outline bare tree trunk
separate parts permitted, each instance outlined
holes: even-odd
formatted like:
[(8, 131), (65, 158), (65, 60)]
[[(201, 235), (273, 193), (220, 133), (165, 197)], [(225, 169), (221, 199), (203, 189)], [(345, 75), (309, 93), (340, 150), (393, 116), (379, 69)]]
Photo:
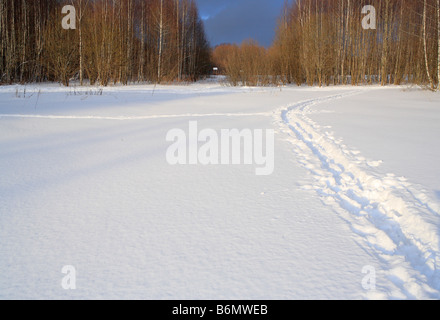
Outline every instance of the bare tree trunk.
[(427, 46), (427, 0), (424, 0), (423, 22), (423, 39), (424, 51), (425, 61), (426, 73), (432, 90), (433, 88), (434, 90), (434, 84), (430, 74), (428, 57)]
[(80, 84), (82, 87), (83, 83), (83, 50), (82, 27), (83, 9), (82, 5), (84, 0), (80, 0), (79, 5), (78, 27), (79, 37), (79, 72)]
[(176, 39), (177, 59), (177, 70), (178, 68), (177, 77), (179, 81), (180, 81), (182, 77), (181, 66), (181, 59), (180, 40), (180, 22), (179, 24), (180, 16), (180, 0), (175, 0), (176, 12)]
[(27, 10), (26, 1), (22, 0), (22, 9), (21, 13), (23, 21), (23, 25), (22, 26), (23, 30), (22, 49), (22, 54), (20, 68), (20, 82), (23, 83), (24, 81), (24, 74), (26, 66), (26, 51), (27, 31), (28, 27), (27, 16)]
[(2, 82), (5, 65), (4, 61), (5, 59), (5, 53), (6, 51), (4, 47), (6, 43), (6, 39), (5, 34), (6, 31), (5, 26), (5, 12), (6, 10), (5, 1), (0, 1), (0, 83)]
[(394, 74), (394, 84), (396, 85), (400, 84), (401, 76), (400, 66), (402, 53), (401, 47), (403, 40), (402, 42), (402, 37), (403, 21), (402, 23), (403, 17), (403, 10), (404, 6), (400, 2), (400, 18), (399, 16), (400, 21), (400, 25), (397, 37), (396, 60)]
[(344, 59), (343, 54), (343, 50), (340, 50), (343, 48), (344, 44), (344, 31), (343, 33), (344, 27), (343, 11), (344, 5), (344, 1), (342, 0), (338, 0), (340, 5), (338, 7), (339, 11), (338, 12), (337, 35), (338, 33), (338, 56), (337, 63), (335, 67), (336, 70), (335, 75), (335, 83), (341, 84), (342, 83), (341, 72), (342, 63), (342, 59)]
[(132, 29), (133, 27), (132, 22), (133, 18), (132, 13), (133, 12), (132, 7), (133, 3), (132, 0), (127, 0), (127, 32), (127, 50), (126, 57), (127, 55), (126, 74), (125, 80), (127, 84), (129, 80), (130, 81), (131, 81), (132, 73), (132, 44), (133, 34)]
[(163, 41), (163, 32), (164, 34), (163, 25), (163, 0), (160, 0), (160, 13), (159, 32), (159, 46), (158, 63), (157, 80), (160, 84), (161, 80), (162, 70), (161, 71), (162, 65), (162, 61)]
[(389, 34), (388, 36), (389, 28), (389, 0), (385, 0), (386, 3), (385, 8), (384, 31), (383, 29), (383, 44), (381, 56), (381, 69), (380, 73), (381, 81), (381, 85), (384, 86), (388, 81), (388, 72), (387, 68), (388, 60), (388, 48)]
[(83, 83), (83, 60), (82, 49), (83, 45), (82, 40), (82, 26), (81, 22), (82, 18), (82, 0), (80, 3), (79, 28), (79, 47), (80, 65), (79, 75), (80, 79), (80, 84), (82, 87)]
[(346, 22), (344, 36), (344, 43), (342, 53), (341, 72), (341, 73), (343, 84), (346, 84), (345, 73), (345, 68), (346, 52), (348, 45), (348, 37), (350, 18), (350, 10), (351, 12), (350, 5), (350, 0), (347, 0), (347, 7)]
[(10, 46), (8, 52), (9, 59), (8, 63), (9, 81), (13, 81), (16, 79), (12, 79), (15, 77), (13, 67), (14, 69), (15, 61), (16, 42), (15, 21), (15, 6), (14, 2), (16, 1), (11, 1), (11, 16), (12, 18), (11, 25)]
[[(36, 33), (36, 51), (37, 49), (36, 56), (35, 77), (37, 81), (37, 78), (40, 82), (42, 79), (42, 63), (41, 56), (43, 49), (43, 47), (42, 42), (43, 44), (42, 34), (41, 17), (42, 13), (40, 0), (38, 0), (37, 7), (36, 10), (34, 7), (34, 14)], [(34, 4), (35, 5), (37, 1), (35, 1)]]
[(182, 1), (182, 10), (181, 8), (182, 14), (182, 20), (181, 45), (181, 49), (180, 47), (181, 53), (181, 67), (182, 79), (186, 72), (186, 48), (185, 44), (186, 36), (185, 38), (186, 32), (186, 18), (188, 7), (188, 5), (187, 0)]
[(438, 47), (438, 64), (437, 68), (438, 73), (437, 86), (437, 90), (440, 91), (440, 0), (437, 0), (437, 29)]
[(138, 81), (144, 81), (144, 74), (145, 54), (145, 1), (143, 0), (141, 6), (141, 41), (140, 46), (141, 44), (140, 53), (139, 69), (138, 76)]
[(192, 37), (190, 53), (190, 77), (192, 80), (194, 79), (195, 71), (196, 48), (196, 17), (194, 14), (193, 7), (193, 3), (191, 3), (190, 12), (190, 16), (192, 28)]
[(119, 35), (118, 47), (116, 51), (118, 56), (119, 61), (118, 76), (114, 78), (118, 80), (116, 81), (115, 79), (115, 83), (117, 82), (121, 83), (122, 81), (122, 76), (123, 58), (122, 54), (123, 42), (123, 31), (122, 26), (123, 28), (122, 19), (122, 1), (119, 1), (118, 12), (118, 19)]

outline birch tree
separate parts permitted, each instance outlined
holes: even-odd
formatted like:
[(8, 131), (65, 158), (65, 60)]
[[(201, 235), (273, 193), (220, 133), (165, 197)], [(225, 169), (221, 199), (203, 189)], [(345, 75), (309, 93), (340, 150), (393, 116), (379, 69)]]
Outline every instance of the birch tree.
[(163, 9), (163, 0), (160, 0), (159, 24), (159, 36), (158, 57), (157, 78), (157, 82), (161, 83), (162, 71), (162, 58), (163, 46), (164, 30)]
[(437, 13), (437, 60), (438, 64), (437, 65), (437, 90), (440, 91), (440, 0), (437, 0), (436, 5), (438, 6), (436, 7)]
[(424, 0), (423, 13), (423, 37), (424, 55), (425, 61), (426, 73), (430, 86), (433, 91), (434, 88), (434, 84), (431, 75), (429, 65), (428, 55), (427, 40), (427, 0)]

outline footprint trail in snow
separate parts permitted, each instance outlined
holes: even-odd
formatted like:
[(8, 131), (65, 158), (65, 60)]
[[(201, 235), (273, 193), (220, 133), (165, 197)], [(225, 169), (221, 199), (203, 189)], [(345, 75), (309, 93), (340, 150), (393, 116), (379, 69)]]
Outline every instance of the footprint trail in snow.
[(300, 164), (309, 171), (315, 180), (313, 185), (304, 185), (303, 189), (313, 189), (318, 193), (325, 203), (336, 207), (341, 216), (361, 239), (383, 262), (385, 275), (396, 287), (396, 292), (388, 292), (385, 296), (377, 292), (366, 293), (368, 298), (440, 298), (440, 209), (438, 204), (404, 178), (399, 178), (392, 174), (384, 175), (377, 172), (376, 167), (380, 166), (381, 161), (369, 161), (362, 157), (359, 151), (351, 150), (325, 129), (310, 119), (307, 115), (317, 113), (311, 107), (323, 103), (336, 101), (360, 93), (360, 90), (351, 92), (303, 101), (278, 110), (275, 115), (275, 121), (289, 137), (288, 139), (294, 146), (293, 150)]

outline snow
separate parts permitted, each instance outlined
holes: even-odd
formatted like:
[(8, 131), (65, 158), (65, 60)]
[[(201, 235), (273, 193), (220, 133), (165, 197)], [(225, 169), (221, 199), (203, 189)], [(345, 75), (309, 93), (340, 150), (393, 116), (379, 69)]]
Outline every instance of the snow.
[[(395, 87), (338, 87), (234, 88), (211, 81), (182, 86), (133, 85), (102, 88), (65, 88), (54, 85), (10, 86), (0, 88), (0, 299), (440, 299), (440, 176), (438, 138), (440, 134), (440, 96), (417, 88)], [(255, 176), (256, 165), (171, 165), (166, 162), (167, 134), (172, 129), (188, 130), (189, 121), (197, 121), (199, 129), (252, 129), (275, 130), (275, 171), (269, 176)], [(64, 290), (62, 284), (64, 266), (76, 268), (76, 290)], [(375, 289), (364, 288), (366, 265), (376, 271)]]

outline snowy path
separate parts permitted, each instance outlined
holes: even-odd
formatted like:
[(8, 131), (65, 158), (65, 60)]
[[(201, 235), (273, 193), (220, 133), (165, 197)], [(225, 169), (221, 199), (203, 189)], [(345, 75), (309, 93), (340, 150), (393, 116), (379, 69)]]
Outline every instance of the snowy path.
[(358, 151), (352, 151), (344, 145), (318, 124), (307, 116), (315, 111), (310, 108), (324, 102), (338, 103), (338, 100), (361, 92), (352, 92), (299, 102), (287, 108), (281, 109), (277, 115), (283, 120), (278, 122), (290, 136), (290, 140), (294, 146), (294, 151), (300, 162), (315, 178), (315, 184), (303, 187), (314, 189), (326, 203), (333, 205), (338, 204), (343, 210), (341, 214), (355, 233), (362, 237), (368, 246), (372, 249), (386, 262), (388, 278), (408, 297), (440, 298), (440, 238), (439, 234), (440, 216), (440, 209), (437, 204), (430, 201), (429, 197), (403, 178), (399, 178), (392, 174), (381, 176), (373, 171), (381, 162), (368, 161), (360, 155)]

